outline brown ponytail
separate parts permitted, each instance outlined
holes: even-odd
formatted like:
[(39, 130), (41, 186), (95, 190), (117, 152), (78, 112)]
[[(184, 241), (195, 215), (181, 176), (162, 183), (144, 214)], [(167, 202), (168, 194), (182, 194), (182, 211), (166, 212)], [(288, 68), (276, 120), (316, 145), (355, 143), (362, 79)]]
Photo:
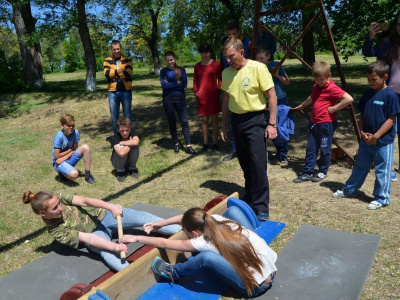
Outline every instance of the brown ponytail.
[(39, 214), (40, 211), (45, 211), (47, 202), (52, 198), (53, 198), (54, 194), (47, 191), (43, 191), (39, 192), (36, 194), (30, 191), (26, 191), (23, 195), (22, 201), (26, 204), (31, 204), (32, 209), (35, 214)]
[(177, 81), (181, 81), (182, 77), (181, 67), (179, 67), (176, 63), (176, 56), (174, 52), (172, 51), (168, 51), (164, 54), (164, 58), (166, 58), (168, 56), (172, 56), (175, 60), (175, 64), (174, 68), (175, 78)]
[[(234, 268), (243, 282), (247, 292), (250, 296), (254, 289), (258, 284), (254, 277), (252, 269), (261, 274), (263, 263), (256, 252), (246, 235), (242, 234), (242, 226), (234, 221), (230, 220), (219, 222), (199, 208), (192, 208), (185, 213), (182, 219), (182, 229), (188, 234), (195, 230), (202, 232), (205, 240), (211, 243), (217, 248), (219, 252)], [(228, 224), (235, 223), (238, 228), (233, 228)]]

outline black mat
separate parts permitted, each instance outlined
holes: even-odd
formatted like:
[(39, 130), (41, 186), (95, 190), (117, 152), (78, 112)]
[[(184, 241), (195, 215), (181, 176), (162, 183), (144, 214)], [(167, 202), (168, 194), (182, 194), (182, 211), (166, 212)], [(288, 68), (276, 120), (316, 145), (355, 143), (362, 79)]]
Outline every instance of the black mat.
[(320, 300), (359, 299), (361, 293), (376, 254), (381, 235), (357, 234), (328, 229), (307, 225), (303, 225), (278, 255), (277, 266), (277, 277), (269, 291), (256, 299), (307, 300)]
[[(47, 254), (35, 261), (15, 271), (4, 277), (0, 278), (0, 299), (15, 300), (33, 300), (37, 299), (46, 300), (58, 300), (63, 293), (77, 283), (91, 283), (110, 270), (103, 262), (100, 256), (95, 254), (89, 253), (85, 248), (77, 250), (64, 246), (60, 246), (56, 252), (52, 252)], [(137, 210), (141, 210), (146, 211), (163, 218), (168, 218), (183, 212), (178, 210), (139, 203), (131, 207)], [(142, 244), (133, 243), (128, 246), (130, 254), (143, 246)], [(136, 232), (143, 234), (139, 228)]]

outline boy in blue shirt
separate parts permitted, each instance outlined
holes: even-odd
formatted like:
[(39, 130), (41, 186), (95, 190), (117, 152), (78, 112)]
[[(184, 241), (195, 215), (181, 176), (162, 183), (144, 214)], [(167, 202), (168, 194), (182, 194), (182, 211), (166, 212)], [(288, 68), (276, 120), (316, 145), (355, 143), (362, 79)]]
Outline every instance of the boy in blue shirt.
[(75, 129), (75, 124), (74, 117), (68, 113), (61, 116), (60, 121), (61, 130), (57, 132), (53, 139), (52, 160), (54, 169), (59, 173), (60, 180), (67, 178), (71, 180), (77, 179), (79, 175), (79, 171), (75, 167), (75, 166), (83, 156), (85, 167), (85, 180), (90, 184), (96, 182), (90, 172), (91, 156), (91, 152), (90, 147), (86, 144), (79, 147), (78, 146), (80, 139), (79, 131)]
[(391, 173), (393, 161), (394, 140), (396, 132), (395, 123), (397, 114), (400, 114), (400, 106), (397, 96), (386, 84), (389, 72), (389, 66), (383, 61), (378, 60), (369, 66), (367, 70), (367, 74), (368, 82), (371, 87), (362, 97), (357, 107), (361, 113), (359, 123), (362, 138), (360, 142), (357, 158), (350, 177), (347, 181), (344, 188), (335, 192), (332, 197), (338, 198), (355, 195), (363, 183), (373, 163), (375, 165), (375, 176), (376, 176), (373, 193), (374, 199), (366, 208), (374, 210), (379, 209), (390, 204), (391, 178)]
[[(268, 69), (272, 76), (275, 87), (275, 91), (277, 96), (277, 105), (283, 105), (288, 106), (288, 101), (286, 95), (282, 88), (282, 84), (285, 85), (289, 85), (290, 80), (285, 71), (283, 67), (281, 66), (278, 71), (274, 73), (274, 70), (278, 64), (278, 62), (270, 60), (271, 58), (270, 50), (266, 46), (262, 46), (257, 48), (256, 56), (256, 60), (267, 65)], [(287, 164), (288, 145), (288, 141), (284, 141), (276, 139), (273, 140), (273, 142), (277, 151), (276, 158), (277, 161), (282, 164)]]

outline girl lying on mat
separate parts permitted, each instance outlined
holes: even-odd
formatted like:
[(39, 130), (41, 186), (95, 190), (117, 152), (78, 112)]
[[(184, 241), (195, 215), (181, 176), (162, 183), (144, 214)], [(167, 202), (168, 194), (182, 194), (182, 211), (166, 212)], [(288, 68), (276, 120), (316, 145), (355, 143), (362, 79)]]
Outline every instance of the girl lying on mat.
[[(42, 217), (47, 226), (49, 234), (58, 242), (74, 248), (78, 248), (80, 243), (84, 243), (88, 249), (96, 253), (100, 254), (109, 267), (117, 271), (121, 270), (129, 265), (127, 261), (121, 260), (119, 254), (121, 251), (128, 252), (127, 245), (111, 242), (112, 235), (117, 232), (117, 216), (122, 216), (122, 226), (125, 230), (137, 227), (149, 222), (161, 221), (163, 219), (144, 211), (137, 211), (129, 208), (123, 209), (121, 205), (111, 203), (98, 199), (76, 195), (72, 192), (68, 191), (53, 193), (45, 191), (35, 193), (28, 191), (23, 194), (23, 201), (26, 205), (30, 203), (33, 211)], [(171, 235), (182, 229), (177, 225), (164, 227), (158, 231), (161, 233)]]
[(176, 216), (166, 220), (144, 224), (144, 228), (147, 234), (154, 230), (158, 230), (164, 226), (175, 224), (181, 225), (189, 240), (173, 240), (162, 238), (146, 236), (125, 235), (118, 241), (124, 243), (138, 242), (151, 245), (156, 247), (188, 252), (200, 252), (191, 259), (175, 265), (171, 265), (157, 256), (152, 264), (153, 271), (162, 277), (172, 280), (201, 271), (203, 269), (209, 270), (242, 294), (250, 296), (258, 296), (270, 288), (275, 275), (276, 268), (274, 264), (278, 255), (269, 247), (265, 241), (254, 232), (242, 226), (236, 221), (246, 219), (238, 209), (233, 214), (231, 210), (237, 207), (231, 207), (224, 213), (225, 217), (229, 214), (229, 219), (219, 215), (209, 215), (200, 208), (189, 209), (185, 214)]

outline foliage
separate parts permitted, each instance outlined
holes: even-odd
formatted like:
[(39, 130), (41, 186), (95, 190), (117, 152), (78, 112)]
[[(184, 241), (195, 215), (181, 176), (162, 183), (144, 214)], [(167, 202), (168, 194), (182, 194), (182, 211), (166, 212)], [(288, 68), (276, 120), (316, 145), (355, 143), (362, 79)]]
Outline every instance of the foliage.
[(81, 43), (78, 43), (79, 37), (77, 34), (76, 30), (71, 30), (68, 36), (68, 39), (63, 40), (63, 49), (65, 65), (64, 68), (65, 72), (73, 72), (84, 67), (83, 58), (82, 52), (83, 52)]
[(21, 89), (25, 89), (25, 78), (21, 58), (19, 54), (14, 52), (12, 55), (6, 54), (4, 50), (0, 50), (0, 93), (20, 91)]

